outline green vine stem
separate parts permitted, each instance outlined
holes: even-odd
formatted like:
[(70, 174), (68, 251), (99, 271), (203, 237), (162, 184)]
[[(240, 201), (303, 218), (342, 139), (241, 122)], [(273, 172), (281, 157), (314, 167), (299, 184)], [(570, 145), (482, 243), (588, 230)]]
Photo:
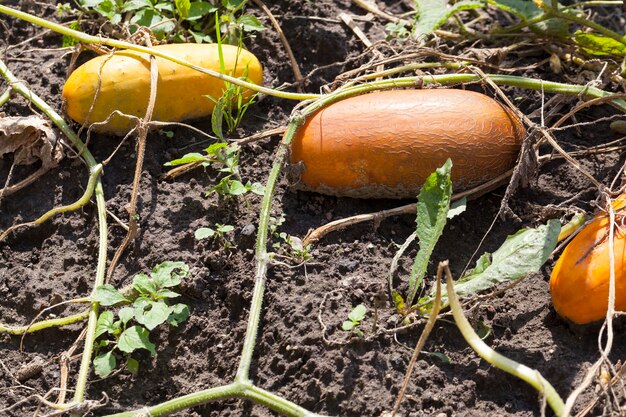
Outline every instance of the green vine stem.
[(89, 310), (69, 316), (45, 320), (26, 326), (11, 327), (0, 323), (0, 333), (6, 333), (16, 335), (21, 335), (25, 333), (32, 333), (46, 329), (64, 326), (79, 322), (85, 320), (89, 314)]
[[(53, 109), (42, 99), (30, 90), (10, 72), (4, 62), (0, 59), (0, 75), (6, 79), (12, 89), (31, 102), (52, 120), (56, 125), (70, 140), (89, 168), (91, 174), (100, 171), (101, 167), (80, 139), (57, 112)], [(93, 289), (104, 284), (107, 256), (107, 238), (106, 205), (100, 174), (96, 175), (94, 191), (98, 216), (99, 240), (97, 265)], [(75, 389), (74, 402), (79, 403), (83, 401), (95, 338), (95, 331), (98, 315), (98, 304), (92, 302), (88, 317), (87, 332), (78, 376)]]
[(490, 364), (528, 383), (544, 396), (547, 402), (558, 417), (564, 417), (564, 409), (565, 405), (562, 399), (551, 384), (536, 370), (514, 361), (499, 353), (490, 348), (476, 333), (465, 316), (461, 305), (455, 292), (452, 277), (449, 269), (446, 264), (445, 268), (446, 276), (446, 283), (450, 307), (456, 324), (466, 341), (477, 354)]
[(261, 86), (209, 69), (195, 65), (185, 60), (152, 48), (145, 47), (118, 40), (89, 35), (80, 31), (74, 30), (24, 12), (0, 5), (0, 12), (26, 21), (35, 25), (43, 27), (72, 38), (86, 44), (95, 44), (106, 45), (114, 48), (127, 49), (160, 57), (219, 79), (261, 93), (286, 99), (297, 100), (305, 100), (318, 98), (319, 94), (306, 94), (292, 93), (273, 89)]
[(90, 174), (87, 185), (83, 194), (80, 199), (73, 203), (68, 205), (54, 208), (45, 213), (35, 220), (30, 222), (18, 224), (10, 227), (0, 234), (0, 242), (11, 233), (18, 229), (25, 227), (42, 224), (55, 215), (80, 209), (88, 203), (94, 194), (100, 175), (102, 172), (102, 164), (95, 164), (90, 170)]
[(294, 417), (323, 417), (317, 414), (312, 413), (301, 407), (281, 397), (260, 388), (254, 386), (248, 383), (236, 382), (231, 384), (225, 385), (190, 394), (165, 402), (156, 406), (111, 415), (107, 417), (121, 417), (144, 416), (158, 417), (165, 416), (184, 409), (196, 406), (213, 401), (236, 398), (246, 398), (280, 413), (286, 415)]

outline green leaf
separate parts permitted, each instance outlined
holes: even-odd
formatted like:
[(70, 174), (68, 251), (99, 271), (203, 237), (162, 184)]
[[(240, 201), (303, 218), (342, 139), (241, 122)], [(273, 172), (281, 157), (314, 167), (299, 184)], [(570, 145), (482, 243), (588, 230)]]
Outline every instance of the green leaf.
[(108, 310), (105, 310), (99, 315), (96, 326), (95, 336), (96, 338), (105, 333), (113, 333), (117, 329), (114, 325), (114, 313)]
[(204, 150), (206, 151), (205, 152), (210, 155), (217, 156), (219, 153), (221, 149), (228, 147), (228, 144), (224, 142), (217, 142), (212, 144)]
[(126, 302), (130, 302), (117, 289), (110, 284), (105, 284), (96, 288), (90, 298), (91, 301), (100, 303), (103, 306), (111, 306), (119, 303)]
[(439, 359), (442, 363), (447, 364), (451, 364), (451, 360), (448, 356), (444, 354), (439, 352), (435, 352), (421, 351), (420, 353), (426, 356), (430, 356)]
[(125, 2), (121, 10), (121, 12), (125, 13), (126, 12), (135, 11), (143, 8), (152, 7), (152, 3), (148, 0), (130, 0)]
[(182, 279), (188, 276), (189, 268), (184, 262), (178, 261), (166, 261), (154, 267), (151, 273), (151, 277), (156, 283), (158, 288), (173, 287), (179, 285)]
[(586, 52), (592, 55), (602, 56), (607, 55), (626, 56), (626, 45), (614, 39), (605, 36), (588, 33), (584, 33), (579, 31), (574, 34), (574, 41)]
[(185, 304), (179, 303), (171, 306), (171, 313), (167, 320), (170, 324), (176, 327), (181, 323), (187, 320), (190, 314), (189, 307)]
[(228, 233), (233, 231), (234, 230), (234, 226), (230, 225), (217, 225), (217, 230), (221, 233)]
[(258, 182), (255, 182), (250, 185), (249, 190), (253, 193), (258, 195), (263, 196), (265, 192), (265, 186), (262, 184)]
[(244, 32), (250, 32), (254, 31), (259, 32), (265, 29), (262, 23), (255, 17), (251, 15), (243, 15), (237, 19), (237, 23), (241, 25)]
[(145, 274), (137, 274), (133, 279), (133, 283), (132, 285), (134, 290), (143, 295), (148, 295), (155, 294), (157, 290), (157, 286), (153, 280)]
[(217, 100), (212, 114), (211, 120), (212, 130), (215, 135), (220, 139), (224, 139), (223, 129), (222, 125), (224, 116), (224, 104), (222, 100)]
[[(485, 254), (478, 260), (476, 268), (469, 274), (462, 278), (454, 284), (455, 291), (461, 297), (466, 297), (491, 288), (499, 284), (512, 282), (521, 278), (530, 273), (538, 271), (548, 258), (556, 246), (561, 226), (559, 220), (552, 219), (546, 224), (533, 229), (523, 229), (513, 235), (509, 236), (500, 248), (493, 253), (489, 263), (489, 254)], [(442, 300), (447, 303), (445, 288), (442, 292)]]
[(194, 232), (194, 236), (196, 240), (200, 240), (208, 238), (211, 238), (215, 236), (215, 230), (211, 228), (205, 227), (201, 227)]
[(533, 1), (525, 0), (495, 0), (494, 2), (497, 7), (509, 13), (510, 13), (523, 20), (529, 20), (544, 13), (543, 10), (538, 7)]
[(217, 8), (211, 4), (205, 1), (194, 1), (196, 2), (191, 2), (187, 19), (189, 21), (199, 20), (207, 14), (215, 12)]
[(137, 375), (139, 368), (139, 363), (136, 359), (132, 358), (128, 358), (128, 359), (126, 363), (126, 367), (131, 374), (133, 375)]
[(356, 325), (357, 324), (351, 321), (344, 321), (342, 324), (342, 329), (345, 331), (349, 331), (353, 329)]
[(180, 294), (165, 288), (158, 290), (156, 294), (157, 298), (175, 298), (180, 296)]
[(118, 315), (121, 321), (124, 325), (133, 318), (134, 314), (134, 309), (131, 307), (128, 306), (121, 308), (118, 313)]
[(229, 194), (233, 196), (243, 195), (244, 194), (248, 191), (246, 187), (240, 181), (236, 180), (232, 180), (231, 182), (230, 180), (229, 190)]
[(394, 304), (396, 308), (396, 310), (399, 314), (404, 315), (406, 310), (406, 305), (404, 300), (401, 294), (395, 290), (392, 291), (392, 296)]
[(467, 201), (466, 197), (461, 198), (461, 199), (451, 203), (450, 208), (447, 214), (447, 219), (452, 219), (452, 218), (465, 212), (467, 205)]
[(171, 308), (163, 301), (154, 301), (143, 305), (140, 307), (136, 307), (134, 311), (135, 319), (138, 323), (143, 324), (148, 330), (152, 330), (167, 320), (171, 312)]
[[(75, 45), (79, 42), (77, 40), (71, 37), (64, 35), (62, 39), (62, 46), (65, 47), (70, 47)], [(74, 21), (69, 24), (69, 28), (75, 30), (81, 31), (80, 21)]]
[(182, 19), (186, 19), (189, 17), (190, 7), (190, 0), (175, 0), (175, 5), (177, 10), (179, 14)]
[(99, 378), (104, 378), (111, 374), (112, 371), (116, 368), (117, 364), (116, 359), (112, 351), (110, 351), (104, 354), (96, 356), (93, 361), (94, 371)]
[(409, 280), (409, 290), (406, 300), (406, 304), (411, 306), (425, 276), (430, 258), (435, 246), (441, 235), (445, 226), (450, 206), (450, 200), (452, 192), (451, 175), (452, 162), (449, 158), (444, 165), (428, 177), (418, 196), (416, 224), (416, 231), (420, 246), (413, 264)]
[(210, 43), (213, 41), (212, 40), (211, 36), (203, 34), (202, 32), (192, 30), (188, 30), (188, 31), (192, 36), (193, 37), (195, 42), (198, 43)]
[(147, 349), (153, 356), (156, 355), (155, 346), (149, 339), (149, 333), (147, 329), (138, 325), (127, 328), (121, 335), (117, 347), (121, 352), (130, 353), (138, 349)]
[(208, 161), (206, 157), (199, 153), (187, 153), (183, 157), (165, 163), (164, 166), (177, 166), (195, 162), (199, 162), (203, 161), (205, 163), (202, 165), (208, 165)]
[(460, 11), (481, 8), (485, 6), (485, 2), (478, 0), (461, 0), (449, 6), (447, 0), (416, 0), (416, 9), (417, 13), (414, 28), (414, 35), (418, 38), (424, 35), (431, 34), (448, 20), (451, 16)]
[(366, 308), (363, 304), (359, 304), (349, 313), (348, 318), (352, 321), (357, 323), (362, 321), (365, 317), (367, 309)]

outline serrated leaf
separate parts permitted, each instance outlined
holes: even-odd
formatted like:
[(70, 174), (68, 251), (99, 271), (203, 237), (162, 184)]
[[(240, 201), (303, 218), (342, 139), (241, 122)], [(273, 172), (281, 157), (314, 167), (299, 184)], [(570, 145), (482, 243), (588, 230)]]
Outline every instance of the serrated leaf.
[(447, 220), (447, 215), (449, 211), (452, 191), (452, 184), (450, 179), (452, 163), (449, 158), (444, 165), (429, 176), (420, 191), (417, 204), (416, 231), (420, 246), (412, 267), (409, 282), (409, 289), (405, 304), (411, 306), (420, 287), (427, 270), (428, 264), (434, 248), (442, 233)]
[(94, 371), (99, 378), (104, 378), (111, 374), (111, 372), (117, 367), (117, 362), (112, 350), (104, 354), (96, 356), (93, 361)]
[(95, 336), (96, 338), (103, 334), (108, 332), (113, 333), (115, 329), (114, 322), (114, 315), (112, 311), (106, 310), (101, 313), (98, 318), (96, 326)]
[(120, 309), (118, 313), (118, 316), (124, 325), (133, 318), (134, 314), (134, 309), (131, 307), (126, 306)]
[(111, 306), (119, 303), (126, 302), (130, 302), (117, 289), (110, 284), (105, 284), (96, 288), (90, 298), (91, 301), (100, 303), (103, 306)]
[(200, 240), (214, 237), (215, 235), (215, 230), (211, 228), (205, 227), (201, 227), (194, 232), (194, 237), (196, 240)]
[(342, 330), (347, 331), (348, 331), (352, 330), (355, 326), (356, 325), (354, 322), (350, 321), (344, 321), (342, 324)]
[(614, 39), (605, 36), (588, 33), (579, 32), (574, 33), (574, 40), (584, 51), (592, 55), (602, 56), (607, 55), (626, 56), (626, 45)]
[(144, 304), (143, 306), (135, 308), (135, 320), (139, 323), (144, 325), (148, 330), (152, 330), (167, 320), (171, 312), (171, 308), (163, 301), (154, 301)]
[(460, 11), (480, 8), (485, 7), (485, 2), (478, 0), (461, 0), (449, 6), (447, 0), (416, 0), (416, 9), (417, 13), (414, 28), (414, 35), (418, 37), (432, 33), (447, 21), (451, 16)]
[[(459, 297), (466, 297), (491, 288), (499, 284), (511, 282), (521, 278), (530, 273), (538, 271), (548, 258), (556, 246), (561, 226), (559, 220), (552, 219), (546, 224), (533, 229), (523, 229), (513, 235), (509, 236), (500, 248), (493, 253), (489, 262), (489, 255), (485, 254), (478, 260), (476, 268), (469, 274), (457, 281), (454, 285), (455, 290)], [(447, 291), (442, 288), (442, 302), (447, 303)]]
[(149, 339), (149, 333), (147, 329), (141, 326), (134, 325), (128, 328), (121, 334), (117, 346), (120, 351), (127, 353), (131, 353), (138, 349), (147, 349), (153, 356), (156, 355), (155, 346)]
[(148, 295), (156, 293), (157, 287), (154, 281), (149, 277), (145, 274), (137, 274), (133, 279), (133, 283), (132, 285), (134, 290), (143, 295)]
[(131, 374), (133, 375), (137, 375), (139, 368), (139, 363), (136, 359), (132, 358), (128, 358), (128, 359), (126, 363), (126, 367)]
[(207, 165), (207, 158), (203, 155), (199, 153), (188, 153), (182, 157), (165, 163), (164, 166), (177, 166), (186, 164), (190, 163), (203, 161)]
[(363, 304), (359, 304), (349, 313), (348, 317), (351, 321), (356, 322), (361, 322), (365, 317), (367, 309), (366, 308)]
[(166, 261), (154, 267), (151, 273), (151, 277), (155, 282), (158, 288), (173, 287), (179, 285), (182, 279), (188, 276), (189, 268), (184, 262), (178, 261)]
[(171, 313), (167, 320), (170, 324), (176, 327), (181, 323), (187, 320), (190, 314), (189, 306), (185, 304), (179, 303), (171, 306)]

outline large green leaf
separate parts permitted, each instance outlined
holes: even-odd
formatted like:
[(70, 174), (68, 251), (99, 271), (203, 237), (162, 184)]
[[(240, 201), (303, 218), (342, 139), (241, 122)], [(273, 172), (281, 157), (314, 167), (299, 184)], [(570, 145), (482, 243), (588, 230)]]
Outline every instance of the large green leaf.
[[(546, 261), (556, 246), (561, 226), (559, 220), (552, 219), (546, 225), (542, 225), (536, 228), (524, 229), (508, 237), (502, 246), (491, 255), (486, 253), (479, 258), (475, 269), (454, 284), (455, 290), (459, 297), (470, 296), (503, 283), (509, 283), (517, 280), (532, 272), (537, 272)], [(443, 289), (442, 297), (446, 303), (448, 293)], [(430, 300), (435, 295), (431, 291)], [(429, 300), (419, 300), (428, 302)]]
[(141, 326), (133, 326), (126, 329), (121, 335), (117, 344), (117, 348), (126, 353), (131, 353), (135, 350), (140, 349), (147, 349), (153, 356), (156, 355), (155, 346), (149, 339), (149, 334), (148, 330)]
[(94, 371), (99, 378), (104, 378), (111, 374), (111, 372), (116, 368), (117, 362), (112, 350), (103, 354), (96, 356), (93, 361), (94, 367)]
[(449, 158), (444, 165), (429, 176), (419, 193), (417, 206), (416, 231), (420, 247), (414, 261), (409, 280), (409, 290), (406, 300), (406, 305), (411, 305), (426, 273), (430, 257), (446, 223), (449, 210), (452, 191), (452, 184), (450, 178), (452, 163)]
[(605, 36), (588, 33), (584, 33), (579, 31), (574, 34), (574, 41), (586, 52), (592, 55), (603, 56), (609, 55), (626, 56), (626, 45), (623, 43), (611, 38)]
[(480, 8), (485, 6), (484, 1), (474, 0), (461, 0), (449, 6), (447, 0), (415, 0), (417, 14), (414, 26), (414, 35), (418, 37), (432, 33), (447, 21), (451, 16), (460, 11), (465, 10)]

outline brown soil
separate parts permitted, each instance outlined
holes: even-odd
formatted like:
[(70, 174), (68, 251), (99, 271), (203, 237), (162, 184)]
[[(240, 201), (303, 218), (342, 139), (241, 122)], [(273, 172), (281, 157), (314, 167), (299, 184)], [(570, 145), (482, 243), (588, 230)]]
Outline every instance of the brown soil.
[[(156, 404), (175, 397), (232, 381), (237, 368), (253, 286), (253, 250), (260, 198), (255, 196), (225, 202), (203, 193), (212, 186), (216, 172), (198, 170), (171, 181), (161, 180), (165, 162), (207, 146), (202, 137), (184, 128), (175, 128), (173, 140), (157, 132), (149, 136), (140, 196), (140, 235), (121, 260), (111, 284), (128, 285), (134, 275), (166, 260), (184, 260), (192, 270), (180, 289), (193, 314), (181, 327), (156, 330), (150, 336), (159, 348), (156, 359), (141, 354), (139, 375), (122, 372), (101, 381), (92, 372), (86, 397), (99, 400), (105, 392), (110, 401), (91, 414), (102, 415)], [(375, 300), (382, 291), (386, 304), (378, 310), (379, 325), (390, 330), (396, 325), (393, 306), (388, 302), (386, 280), (392, 256), (415, 228), (412, 215), (386, 219), (376, 228), (369, 222), (332, 233), (314, 246), (309, 264), (291, 268), (275, 264), (269, 271), (261, 328), (251, 375), (255, 383), (316, 413), (337, 416), (378, 416), (392, 408), (422, 326), (399, 334), (397, 343), (391, 334), (381, 333), (367, 340), (350, 339), (338, 328), (353, 306), (364, 302), (369, 311), (363, 327), (371, 330)], [(58, 216), (41, 226), (25, 229), (0, 242), (0, 322), (9, 325), (27, 324), (40, 310), (58, 301), (89, 295), (96, 265), (97, 237), (96, 209), (93, 204), (79, 211)], [(580, 382), (590, 364), (598, 358), (598, 326), (572, 327), (557, 316), (551, 304), (548, 283), (552, 260), (540, 271), (499, 296), (482, 301), (473, 312), (473, 322), (483, 321), (492, 330), (487, 342), (501, 353), (541, 371), (564, 397)], [(533, 388), (477, 358), (451, 321), (438, 322), (424, 350), (448, 356), (450, 364), (428, 354), (419, 359), (402, 406), (403, 415), (473, 416), (496, 415), (532, 416), (541, 414), (541, 401)], [(343, 72), (357, 67), (373, 57), (348, 27), (338, 21), (339, 13), (366, 14), (348, 0), (278, 1), (272, 5), (307, 80), (305, 90), (315, 92)], [(528, 187), (516, 191), (509, 204), (518, 219), (498, 220), (478, 251), (493, 251), (514, 231), (564, 214), (572, 205), (592, 212), (595, 194), (588, 181), (569, 165), (557, 159), (541, 167)], [(0, 410), (36, 393), (42, 395), (59, 384), (59, 356), (80, 335), (82, 324), (28, 335), (20, 352), (20, 338), (0, 333)], [(88, 176), (82, 162), (68, 157), (55, 169), (23, 191), (1, 200), (0, 231), (18, 222), (32, 220), (56, 205), (71, 203), (82, 195)], [(398, 201), (336, 198), (290, 189), (282, 179), (273, 207), (274, 216), (284, 213), (286, 220), (279, 230), (298, 237), (331, 220), (398, 206)], [(54, 107), (61, 110), (60, 93), (70, 58), (61, 51), (50, 50), (61, 45), (60, 36), (47, 34), (5, 52), (3, 58), (13, 72)], [(468, 203), (467, 211), (449, 222), (433, 256), (432, 277), (437, 260), (450, 259), (453, 274), (460, 274), (496, 216), (504, 188)], [(127, 141), (105, 169), (103, 181), (108, 210), (125, 220), (135, 161), (134, 142)], [(265, 64), (265, 83), (274, 87), (293, 80), (293, 73), (278, 38), (261, 12), (251, 8), (269, 27), (246, 46)], [(286, 123), (295, 103), (267, 96), (251, 108), (233, 139)], [(265, 182), (279, 136), (243, 147), (241, 163), (243, 179)], [(179, 413), (186, 416), (270, 416), (273, 412), (240, 400), (212, 403)], [(616, 139), (604, 122), (596, 127), (560, 132), (557, 137), (565, 148), (571, 151)], [(617, 174), (625, 159), (620, 152), (580, 157), (579, 162), (597, 178), (607, 184)], [(4, 50), (42, 32), (39, 28), (2, 16), (0, 20), (0, 47)], [(225, 250), (218, 242), (194, 241), (194, 230), (217, 223), (234, 225), (236, 231), (228, 236), (235, 247)], [(539, 93), (505, 88), (527, 115), (541, 106)], [(115, 137), (95, 136), (89, 146), (98, 161), (107, 158), (119, 143)], [(45, 363), (41, 371), (23, 383), (31, 389), (18, 388), (11, 374), (39, 358)], [(610, 358), (613, 362), (626, 358), (625, 320), (616, 320), (616, 339)], [(357, 23), (373, 42), (384, 39), (384, 22), (377, 19)], [(33, 113), (26, 101), (16, 97), (1, 109), (8, 115), (27, 115)], [(7, 2), (24, 10), (53, 18), (53, 10), (35, 2)], [(110, 259), (126, 233), (111, 220), (109, 230)], [(560, 78), (545, 64), (527, 75), (582, 83), (589, 80)], [(38, 404), (32, 399), (6, 412), (11, 416), (33, 415)], [(417, 46), (407, 43), (382, 44), (379, 49), (387, 55)], [(614, 113), (596, 108), (578, 114), (581, 122)], [(601, 401), (590, 415), (619, 415)], [(592, 388), (578, 401), (578, 410), (598, 395)], [(76, 306), (55, 308), (55, 317), (79, 311)], [(11, 162), (0, 159), (0, 183), (6, 177)], [(405, 277), (415, 248), (400, 263)], [(402, 2), (388, 1), (391, 12), (404, 12)], [(324, 342), (319, 316), (327, 326), (326, 339), (341, 344)], [(471, 45), (459, 44), (445, 52), (456, 53)], [(567, 201), (561, 211), (543, 209)], [(72, 361), (70, 373), (77, 374), (79, 358)], [(195, 126), (210, 131), (208, 122), (198, 122)], [(540, 55), (528, 62), (538, 62), (546, 56)], [(322, 311), (319, 303), (328, 296)]]

